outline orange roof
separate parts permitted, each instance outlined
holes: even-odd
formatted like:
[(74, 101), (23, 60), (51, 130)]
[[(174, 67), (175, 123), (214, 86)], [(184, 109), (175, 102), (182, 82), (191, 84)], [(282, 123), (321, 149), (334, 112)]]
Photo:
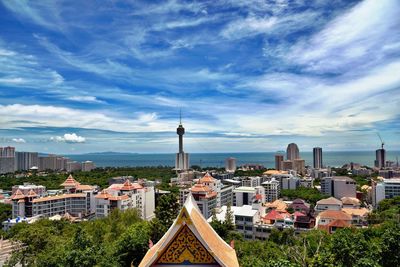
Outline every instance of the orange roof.
[(22, 193), (20, 189), (17, 189), (17, 190), (11, 197), (12, 200), (21, 199), (25, 198), (25, 195)]
[[(173, 224), (160, 240), (149, 249), (139, 265), (139, 267), (149, 267), (155, 265), (162, 260), (163, 256), (169, 253), (179, 253), (178, 257), (173, 259), (176, 265), (180, 265), (186, 262), (194, 264), (198, 266), (203, 265), (202, 255), (215, 264), (214, 265), (235, 267), (239, 266), (235, 250), (226, 243), (213, 229), (203, 216), (197, 206), (196, 202), (191, 195), (189, 195), (180, 213)], [(182, 239), (182, 242), (176, 242), (179, 246), (180, 251), (175, 249), (170, 249), (171, 245), (175, 243), (180, 236), (183, 230), (185, 233), (185, 238)], [(197, 248), (205, 253), (194, 253), (188, 249), (189, 244), (195, 243)], [(191, 238), (186, 237), (190, 235)]]
[(208, 192), (213, 191), (208, 186), (204, 185), (200, 182), (200, 179), (196, 184), (191, 187), (190, 191), (195, 192)]
[(338, 219), (339, 220), (335, 220), (328, 224), (329, 227), (338, 227), (342, 228), (345, 227), (349, 227), (350, 225), (351, 224), (347, 221), (342, 220)]
[(203, 176), (200, 180), (201, 183), (211, 183), (215, 182), (216, 179), (214, 178), (207, 172), (204, 177)]
[(319, 213), (318, 217), (321, 218), (327, 219), (342, 220), (350, 221), (352, 220), (351, 216), (346, 213), (342, 211), (332, 210), (326, 210)]
[(64, 183), (61, 184), (61, 186), (68, 187), (77, 187), (80, 183), (75, 180), (71, 174), (70, 174), (66, 180), (65, 179)]
[(101, 191), (99, 195), (98, 193), (95, 197), (95, 198), (100, 199), (107, 199), (113, 197), (111, 194), (110, 195), (106, 189), (105, 189)]
[(93, 190), (94, 188), (93, 186), (87, 185), (78, 184), (76, 188), (78, 190), (83, 190), (81, 191), (89, 190)]
[(141, 189), (144, 187), (137, 183), (131, 183), (129, 179), (127, 179), (124, 183), (122, 187), (121, 186), (120, 190), (125, 191), (129, 191), (137, 189)]
[(286, 211), (288, 207), (288, 205), (283, 201), (278, 199), (273, 202), (265, 203), (264, 205), (265, 207), (275, 209), (279, 211)]
[(39, 196), (35, 193), (37, 192), (35, 192), (31, 189), (28, 193), (27, 197), (37, 197)]
[(82, 193), (78, 193), (76, 194), (65, 194), (53, 196), (44, 197), (35, 199), (32, 200), (32, 203), (35, 203), (47, 201), (57, 200), (69, 198), (79, 198), (86, 197), (86, 194)]
[(111, 200), (115, 201), (122, 200), (128, 200), (129, 198), (129, 196), (127, 195), (124, 195), (120, 196), (112, 196), (108, 199)]
[(269, 175), (284, 174), (288, 174), (288, 171), (272, 170), (268, 170), (264, 172), (263, 175)]
[(342, 211), (352, 216), (359, 216), (363, 217), (367, 215), (370, 211), (366, 208), (361, 208), (357, 209), (351, 208), (343, 208)]

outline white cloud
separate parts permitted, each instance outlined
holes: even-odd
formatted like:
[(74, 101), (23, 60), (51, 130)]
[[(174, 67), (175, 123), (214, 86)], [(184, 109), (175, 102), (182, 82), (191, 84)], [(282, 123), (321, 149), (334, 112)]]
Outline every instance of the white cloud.
[(86, 138), (81, 136), (79, 136), (75, 133), (70, 133), (72, 134), (67, 133), (62, 136), (51, 137), (50, 140), (58, 142), (75, 143), (84, 143), (86, 140)]
[(21, 138), (13, 138), (12, 141), (16, 143), (26, 143), (25, 139)]
[(94, 96), (73, 96), (66, 98), (69, 100), (80, 102), (93, 103), (104, 103), (104, 101), (98, 99)]
[(351, 9), (332, 20), (320, 31), (313, 35), (310, 39), (301, 41), (296, 44), (287, 55), (287, 59), (291, 62), (306, 65), (310, 71), (322, 72), (326, 71), (343, 72), (343, 70), (352, 70), (375, 64), (380, 61), (385, 60), (386, 54), (385, 48), (390, 47), (395, 47), (400, 38), (400, 32), (395, 29), (400, 29), (400, 7), (397, 0), (383, 0), (379, 1), (371, 0), (367, 0), (358, 4)]

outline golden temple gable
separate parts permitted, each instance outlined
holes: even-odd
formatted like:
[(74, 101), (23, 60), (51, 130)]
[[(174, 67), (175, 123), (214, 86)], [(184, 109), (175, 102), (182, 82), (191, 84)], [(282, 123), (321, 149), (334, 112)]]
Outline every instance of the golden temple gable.
[(170, 228), (158, 242), (150, 248), (138, 267), (161, 266), (225, 266), (234, 267), (239, 266), (235, 250), (231, 247), (222, 239), (218, 235), (212, 228), (202, 215), (193, 197), (189, 195), (183, 207), (178, 216)]

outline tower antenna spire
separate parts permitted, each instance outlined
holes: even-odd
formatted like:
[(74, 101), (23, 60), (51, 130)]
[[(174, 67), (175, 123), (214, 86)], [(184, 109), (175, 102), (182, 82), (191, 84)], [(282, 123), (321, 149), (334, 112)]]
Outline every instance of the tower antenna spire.
[(182, 111), (180, 107), (180, 125), (182, 125)]

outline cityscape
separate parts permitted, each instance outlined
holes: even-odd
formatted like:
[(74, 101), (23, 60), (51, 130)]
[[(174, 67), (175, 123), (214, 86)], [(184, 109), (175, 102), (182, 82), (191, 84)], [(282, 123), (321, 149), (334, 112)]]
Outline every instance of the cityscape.
[(320, 267), (385, 267), (400, 266), (400, 135), (399, 128), (400, 108), (400, 6), (395, 0), (307, 1), (184, 1), (180, 0), (152, 1), (15, 1), (0, 0), (0, 232), (0, 266), (99, 266), (112, 267), (133, 266)]

